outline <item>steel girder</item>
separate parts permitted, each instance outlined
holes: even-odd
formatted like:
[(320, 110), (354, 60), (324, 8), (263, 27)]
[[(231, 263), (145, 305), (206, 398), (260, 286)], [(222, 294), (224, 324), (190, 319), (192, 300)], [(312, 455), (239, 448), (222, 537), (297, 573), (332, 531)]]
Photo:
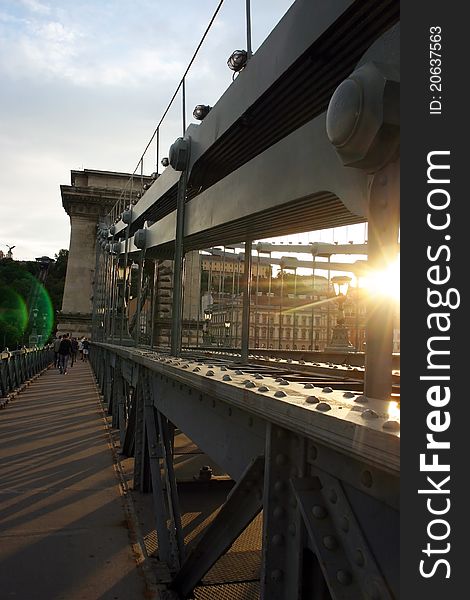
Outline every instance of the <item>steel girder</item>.
[[(337, 400), (330, 395), (317, 404), (300, 403), (301, 393), (295, 386), (284, 396), (275, 394), (286, 389), (281, 382), (263, 381), (271, 391), (259, 391), (243, 373), (224, 370), (215, 375), (216, 367), (160, 356), (133, 349), (97, 344), (92, 349), (93, 363), (98, 379), (106, 376), (102, 363), (120, 363), (120, 378), (134, 387), (135, 419), (127, 419), (126, 428), (134, 428), (135, 450), (135, 488), (153, 493), (161, 560), (167, 563), (173, 574), (173, 588), (185, 599), (192, 589), (262, 507), (263, 513), (263, 565), (261, 577), (262, 599), (271, 600), (311, 597), (319, 600), (356, 598), (373, 599), (398, 597), (399, 491), (398, 435), (385, 425), (391, 422), (384, 413), (373, 418), (370, 406), (344, 402), (340, 410)], [(183, 546), (177, 487), (172, 466), (172, 434), (174, 425), (182, 430), (235, 479), (237, 484), (214, 522), (189, 550)], [(327, 399), (331, 410), (324, 411)]]
[[(210, 244), (239, 242), (248, 235), (258, 238), (308, 229), (312, 230), (361, 222), (367, 217), (370, 176), (368, 172), (343, 166), (326, 134), (326, 110), (333, 92), (354, 69), (366, 62), (376, 61), (397, 68), (399, 60), (399, 3), (394, 0), (364, 0), (311, 3), (305, 0), (297, 0), (272, 33), (200, 125), (190, 125), (184, 135), (191, 145), (190, 160), (182, 175), (188, 180), (184, 225), (184, 250), (204, 247)], [(115, 240), (129, 234), (131, 253), (139, 252), (131, 236), (149, 220), (147, 246), (155, 255), (169, 256), (173, 253), (176, 227), (176, 200), (178, 183), (182, 173), (168, 166), (132, 210), (132, 222), (127, 225), (121, 222), (116, 225)], [(122, 241), (120, 253), (125, 252)]]

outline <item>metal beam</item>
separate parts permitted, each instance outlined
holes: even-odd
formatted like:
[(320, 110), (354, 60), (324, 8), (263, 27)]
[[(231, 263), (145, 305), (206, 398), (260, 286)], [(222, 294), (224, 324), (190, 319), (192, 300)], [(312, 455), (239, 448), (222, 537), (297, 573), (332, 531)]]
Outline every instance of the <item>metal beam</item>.
[(170, 587), (177, 591), (183, 598), (187, 598), (192, 591), (218, 559), (225, 553), (261, 510), (263, 494), (264, 457), (260, 456), (250, 463), (231, 492), (215, 518), (207, 527), (193, 546)]

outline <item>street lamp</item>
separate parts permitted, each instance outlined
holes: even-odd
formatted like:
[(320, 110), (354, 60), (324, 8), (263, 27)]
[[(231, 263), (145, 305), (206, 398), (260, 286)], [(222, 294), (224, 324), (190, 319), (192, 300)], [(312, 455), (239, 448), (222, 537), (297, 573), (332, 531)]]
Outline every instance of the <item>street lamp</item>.
[(208, 327), (210, 322), (212, 319), (212, 312), (209, 310), (205, 310), (204, 313), (203, 335), (203, 340), (204, 338), (207, 344), (209, 340), (210, 342), (210, 336)]
[(351, 278), (347, 276), (335, 276), (330, 280), (333, 285), (338, 306), (337, 323), (333, 330), (331, 341), (329, 345), (325, 350), (328, 352), (349, 352), (354, 350), (354, 348), (350, 342), (348, 336), (348, 331), (344, 324), (345, 323), (344, 306)]
[(225, 338), (226, 344), (228, 343), (228, 339), (230, 334), (231, 322), (227, 320), (226, 319), (224, 323), (225, 331)]

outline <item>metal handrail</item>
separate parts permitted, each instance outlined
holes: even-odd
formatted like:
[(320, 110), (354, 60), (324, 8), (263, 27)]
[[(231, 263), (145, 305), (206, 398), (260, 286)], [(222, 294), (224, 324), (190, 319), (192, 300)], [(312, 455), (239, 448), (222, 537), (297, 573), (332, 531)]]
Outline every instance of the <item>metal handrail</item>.
[(41, 348), (25, 348), (13, 351), (3, 351), (0, 355), (0, 408), (5, 407), (13, 393), (21, 389), (24, 384), (49, 366), (53, 361), (53, 345), (48, 345)]

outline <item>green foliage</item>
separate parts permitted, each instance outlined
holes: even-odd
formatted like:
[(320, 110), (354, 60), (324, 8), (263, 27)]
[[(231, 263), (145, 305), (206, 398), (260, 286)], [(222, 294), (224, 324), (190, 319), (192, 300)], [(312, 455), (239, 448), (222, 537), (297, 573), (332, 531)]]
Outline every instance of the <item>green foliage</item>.
[[(35, 261), (16, 261), (9, 259), (0, 259), (0, 349), (7, 347), (11, 350), (28, 343), (32, 325), (29, 318), (33, 303), (39, 310), (39, 319), (47, 312), (48, 332), (56, 328), (55, 316), (61, 308), (68, 256), (68, 250), (60, 250), (55, 256), (55, 262), (50, 265), (44, 287), (40, 285), (37, 278), (40, 271), (39, 264)], [(51, 322), (52, 316), (55, 321)]]

